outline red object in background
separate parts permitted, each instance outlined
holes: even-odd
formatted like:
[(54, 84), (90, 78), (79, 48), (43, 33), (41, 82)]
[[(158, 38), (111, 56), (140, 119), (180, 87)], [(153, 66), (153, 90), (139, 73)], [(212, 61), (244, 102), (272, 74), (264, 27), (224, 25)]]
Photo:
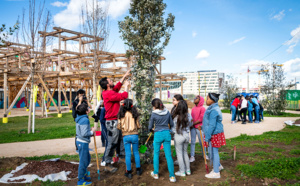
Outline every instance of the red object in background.
[(97, 136), (101, 136), (101, 131), (96, 131), (95, 134)]
[(162, 150), (163, 149), (163, 145), (161, 145), (160, 150)]

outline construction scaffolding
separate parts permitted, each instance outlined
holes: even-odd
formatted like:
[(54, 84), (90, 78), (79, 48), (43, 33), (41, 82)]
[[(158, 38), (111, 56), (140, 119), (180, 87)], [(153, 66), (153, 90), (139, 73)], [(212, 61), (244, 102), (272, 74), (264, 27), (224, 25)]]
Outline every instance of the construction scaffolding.
[[(54, 38), (53, 40), (58, 42), (57, 48), (50, 51), (46, 51), (46, 47), (37, 51), (32, 46), (18, 43), (6, 42), (0, 46), (0, 78), (0, 88), (3, 88), (4, 94), (3, 99), (4, 105), (3, 124), (8, 122), (7, 116), (19, 98), (21, 94), (25, 93), (26, 100), (25, 103), (30, 118), (33, 104), (28, 104), (29, 96), (33, 96), (33, 92), (31, 84), (38, 86), (39, 92), (37, 98), (37, 103), (41, 106), (43, 115), (45, 111), (49, 109), (51, 102), (58, 113), (58, 117), (62, 117), (61, 107), (62, 103), (62, 96), (71, 113), (73, 99), (72, 92), (81, 89), (86, 90), (88, 100), (93, 103), (97, 102), (96, 93), (98, 86), (98, 82), (102, 77), (107, 77), (115, 81), (119, 80), (131, 67), (135, 62), (134, 56), (127, 57), (126, 54), (121, 54), (91, 49), (87, 49), (90, 45), (103, 40), (103, 38), (58, 27), (53, 27), (53, 31), (49, 32), (39, 32), (40, 36), (45, 40), (48, 36)], [(160, 89), (160, 98), (162, 89), (162, 81), (181, 81), (182, 84), (185, 78), (176, 74), (162, 74), (161, 61), (166, 59), (162, 56), (158, 65), (159, 69), (155, 68), (158, 85)], [(67, 48), (67, 42), (77, 43), (77, 50)], [(59, 92), (57, 102), (52, 98), (57, 90)], [(95, 58), (99, 63), (95, 70)], [(30, 126), (28, 123), (28, 129), (30, 132)], [(66, 93), (69, 92), (69, 97)], [(183, 88), (181, 92), (183, 95)]]

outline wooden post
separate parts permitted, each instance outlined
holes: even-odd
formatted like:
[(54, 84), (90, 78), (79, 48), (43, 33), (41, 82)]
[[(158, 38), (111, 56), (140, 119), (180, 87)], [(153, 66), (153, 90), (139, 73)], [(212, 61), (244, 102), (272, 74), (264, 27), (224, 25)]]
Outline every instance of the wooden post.
[(62, 78), (58, 77), (58, 102), (57, 100), (58, 104), (58, 110), (59, 108), (58, 113), (58, 117), (61, 117), (61, 79)]
[(181, 94), (183, 97), (183, 79), (181, 79)]
[(4, 107), (4, 112), (3, 123), (7, 123), (8, 121), (6, 112), (7, 110), (7, 83), (8, 81), (7, 76), (7, 72), (5, 72), (4, 75), (4, 88), (3, 86), (4, 92), (4, 99), (3, 97), (4, 102), (3, 109)]
[(24, 83), (22, 87), (14, 99), (9, 108), (5, 111), (4, 112), (5, 115), (7, 115), (13, 107), (16, 102), (21, 95), (23, 91), (27, 85), (31, 77), (31, 74), (30, 74)]
[(45, 104), (44, 97), (44, 89), (45, 88), (41, 87), (41, 94), (40, 92), (41, 96), (41, 98), (42, 102), (41, 100), (42, 104), (41, 102), (42, 112), (42, 117), (44, 118), (45, 111), (44, 107), (45, 109), (45, 105), (43, 104)]
[[(60, 75), (61, 69), (61, 57), (62, 56), (58, 55), (58, 70), (59, 68), (58, 73), (59, 71), (58, 80), (58, 102), (57, 100), (58, 104), (58, 109), (59, 109), (58, 113), (58, 117), (62, 117), (61, 110), (61, 79)], [(61, 50), (61, 33), (59, 33), (59, 50)]]
[[(8, 102), (8, 106), (9, 106), (11, 102), (10, 98), (11, 94), (11, 87), (9, 83), (10, 82), (6, 82), (8, 83), (7, 89), (8, 88), (7, 94)], [(9, 113), (8, 111), (8, 115), (11, 115)]]
[[(71, 106), (71, 108), (72, 108), (73, 105), (73, 103), (72, 103), (72, 81), (70, 80), (70, 92), (69, 93), (70, 95), (69, 95), (69, 99), (70, 99), (70, 106)], [(72, 110), (72, 109), (71, 109)], [(71, 112), (72, 112), (72, 111)]]

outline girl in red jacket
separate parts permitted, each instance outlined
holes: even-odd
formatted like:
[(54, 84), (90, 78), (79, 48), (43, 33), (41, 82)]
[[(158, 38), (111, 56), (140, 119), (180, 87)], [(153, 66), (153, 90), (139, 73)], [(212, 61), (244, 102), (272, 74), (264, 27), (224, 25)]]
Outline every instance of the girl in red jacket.
[[(204, 98), (199, 95), (194, 98), (194, 102), (195, 106), (192, 108), (191, 115), (193, 119), (193, 125), (191, 129), (191, 153), (190, 162), (194, 162), (195, 160), (195, 148), (196, 138), (198, 135), (199, 142), (202, 148), (202, 145), (200, 133), (199, 128), (201, 128), (204, 114), (205, 113), (205, 109), (203, 106), (204, 102)], [(204, 151), (203, 153), (205, 153)], [(204, 137), (203, 138), (204, 140)]]

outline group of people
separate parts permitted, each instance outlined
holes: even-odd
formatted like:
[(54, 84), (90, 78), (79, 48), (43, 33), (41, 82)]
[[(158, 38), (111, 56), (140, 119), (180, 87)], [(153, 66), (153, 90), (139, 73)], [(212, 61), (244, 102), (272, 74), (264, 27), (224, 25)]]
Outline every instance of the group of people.
[[(256, 96), (252, 95), (244, 97), (243, 95), (237, 95), (236, 97), (231, 103), (230, 109), (232, 114), (231, 123), (232, 124), (236, 123), (238, 121), (242, 121), (242, 124), (246, 124), (247, 119), (246, 116), (247, 114), (248, 116), (248, 121), (249, 123), (253, 123), (253, 119), (254, 121), (254, 123), (259, 123), (264, 120), (263, 115), (264, 108), (263, 107)], [(235, 119), (238, 118), (238, 120)], [(247, 113), (248, 111), (248, 115)], [(254, 115), (254, 119), (253, 118)]]
[[(173, 102), (174, 106), (170, 113), (160, 99), (156, 98), (151, 101), (153, 109), (148, 125), (149, 133), (154, 133), (153, 148), (153, 162), (154, 170), (150, 175), (155, 179), (159, 179), (159, 157), (161, 146), (163, 145), (169, 173), (169, 178), (170, 182), (176, 182), (176, 176), (182, 176), (191, 175), (190, 163), (195, 161), (195, 144), (197, 135), (201, 146), (208, 147), (209, 155), (208, 157), (204, 149), (203, 153), (203, 157), (209, 159), (213, 164), (213, 169), (210, 173), (205, 175), (208, 178), (220, 178), (220, 172), (223, 168), (220, 162), (218, 150), (221, 146), (226, 144), (222, 121), (222, 114), (218, 104), (219, 94), (209, 93), (205, 104), (209, 106), (206, 110), (203, 106), (204, 102), (204, 98), (200, 96), (196, 96), (194, 100), (195, 105), (189, 115), (188, 104), (181, 95), (174, 95)], [(141, 126), (139, 120), (140, 114), (138, 110), (131, 99), (128, 99), (128, 88), (129, 82), (125, 79), (131, 74), (128, 70), (121, 80), (115, 86), (111, 79), (105, 77), (101, 79), (99, 83), (103, 90), (102, 94), (103, 102), (98, 103), (95, 112), (95, 123), (93, 128), (91, 128), (88, 116), (90, 105), (84, 98), (84, 94), (78, 94), (73, 106), (76, 125), (76, 148), (78, 148), (80, 161), (78, 171), (78, 181), (77, 185), (88, 185), (92, 184), (87, 168), (90, 162), (90, 157), (88, 145), (90, 141), (90, 137), (95, 134), (97, 128), (98, 120), (100, 120), (103, 138), (102, 145), (106, 147), (101, 165), (106, 167), (104, 169), (112, 173), (117, 172), (117, 168), (113, 166), (112, 158), (116, 154), (120, 162), (126, 162), (126, 167), (125, 176), (131, 179), (133, 175), (131, 164), (131, 156), (133, 152), (135, 162), (136, 172), (137, 176), (142, 174), (139, 151), (139, 138), (138, 133)], [(177, 159), (174, 163), (179, 165), (179, 171), (174, 174), (174, 164), (171, 151), (171, 141), (173, 138), (176, 151)], [(188, 146), (191, 137), (191, 157), (188, 156)], [(123, 85), (125, 89), (124, 93), (118, 93)]]

